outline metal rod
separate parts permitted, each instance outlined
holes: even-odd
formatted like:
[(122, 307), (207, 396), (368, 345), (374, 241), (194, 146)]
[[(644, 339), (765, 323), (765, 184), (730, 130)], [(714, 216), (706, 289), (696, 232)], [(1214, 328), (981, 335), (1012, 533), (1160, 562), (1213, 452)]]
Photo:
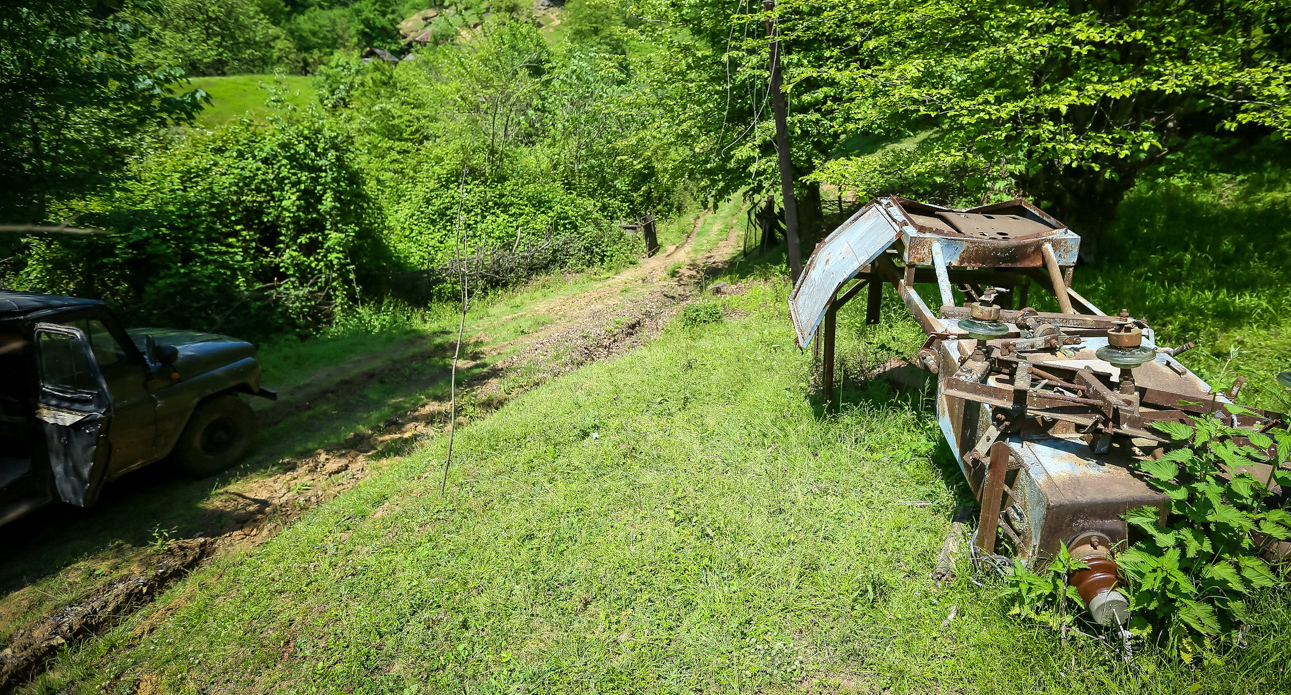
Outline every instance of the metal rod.
[(1075, 313), (1072, 307), (1066, 284), (1063, 278), (1062, 270), (1050, 243), (1045, 243), (1041, 248), (1047, 270), (1049, 274), (1051, 283), (1062, 313), (1067, 314)]
[(1010, 455), (1008, 443), (998, 441), (990, 447), (987, 481), (981, 496), (981, 510), (977, 535), (977, 545), (984, 554), (994, 554), (996, 530), (998, 526), (1000, 510)]
[(941, 296), (943, 306), (954, 306), (955, 302), (948, 274), (941, 242), (935, 239), (932, 244), (932, 253), (937, 280)]

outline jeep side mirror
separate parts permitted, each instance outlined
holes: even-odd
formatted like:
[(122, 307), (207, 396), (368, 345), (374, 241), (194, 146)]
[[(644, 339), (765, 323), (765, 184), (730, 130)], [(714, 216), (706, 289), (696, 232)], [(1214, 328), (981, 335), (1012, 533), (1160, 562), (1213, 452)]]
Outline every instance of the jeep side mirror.
[(171, 345), (158, 345), (155, 340), (150, 334), (145, 337), (145, 355), (151, 364), (160, 366), (173, 363), (178, 357), (178, 349)]

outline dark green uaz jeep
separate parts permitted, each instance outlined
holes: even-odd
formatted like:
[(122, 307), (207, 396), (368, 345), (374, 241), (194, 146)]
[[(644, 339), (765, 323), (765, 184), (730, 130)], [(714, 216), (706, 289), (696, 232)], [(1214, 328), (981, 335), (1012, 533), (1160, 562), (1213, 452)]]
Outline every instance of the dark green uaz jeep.
[(0, 525), (56, 500), (83, 507), (94, 504), (102, 485), (128, 472), (171, 456), (177, 464), (197, 476), (215, 473), (235, 463), (251, 449), (257, 430), (256, 416), (239, 393), (275, 399), (277, 394), (261, 385), (261, 370), (252, 344), (219, 335), (166, 329), (123, 329), (101, 301), (21, 292), (0, 291)]

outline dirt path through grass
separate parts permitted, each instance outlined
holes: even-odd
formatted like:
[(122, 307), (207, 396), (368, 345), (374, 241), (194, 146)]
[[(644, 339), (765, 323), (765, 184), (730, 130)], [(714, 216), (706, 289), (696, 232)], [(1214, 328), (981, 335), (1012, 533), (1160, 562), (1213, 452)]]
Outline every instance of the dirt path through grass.
[[(388, 345), (315, 370), (260, 413), (263, 430), (259, 449), (242, 468), (250, 474), (221, 476), (213, 481), (187, 481), (168, 471), (150, 471), (116, 482), (98, 509), (69, 512), (67, 508), (50, 508), (12, 525), (0, 570), (0, 639), (0, 691), (37, 675), (45, 662), (63, 646), (116, 625), (193, 568), (219, 555), (248, 549), (269, 540), (312, 509), (346, 491), (375, 470), (381, 469), (448, 428), (448, 405), (441, 392), (453, 343), (438, 332), (392, 341)], [(465, 349), (462, 423), (489, 413), (510, 398), (580, 365), (622, 353), (658, 332), (678, 308), (700, 296), (707, 276), (733, 256), (738, 239), (738, 208), (727, 207), (719, 217), (703, 210), (682, 242), (622, 271), (571, 292), (514, 294), (518, 311), (472, 321), (473, 336)], [(361, 422), (382, 404), (376, 395), (392, 377), (421, 402), (364, 427)], [(179, 508), (162, 508), (161, 521), (150, 521), (147, 506), (172, 495), (175, 487), (186, 491)], [(345, 433), (320, 446), (284, 454), (319, 430)], [(540, 328), (507, 337), (507, 325), (537, 318)], [(79, 539), (87, 525), (98, 525), (97, 544)], [(131, 527), (119, 536), (111, 533), (112, 523)], [(698, 234), (707, 220), (707, 235)]]

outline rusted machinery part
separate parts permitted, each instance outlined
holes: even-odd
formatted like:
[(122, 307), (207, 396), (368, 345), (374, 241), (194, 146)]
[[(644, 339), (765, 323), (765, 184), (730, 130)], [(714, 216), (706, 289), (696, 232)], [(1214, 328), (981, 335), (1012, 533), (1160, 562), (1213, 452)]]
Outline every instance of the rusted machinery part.
[(916, 363), (933, 374), (938, 374), (940, 369), (937, 355), (935, 351), (929, 348), (923, 348), (919, 351)]
[(998, 441), (991, 445), (989, 452), (989, 461), (986, 477), (987, 482), (983, 488), (980, 499), (981, 511), (976, 542), (981, 552), (988, 555), (994, 554), (995, 542), (995, 531), (999, 522), (1007, 471), (1011, 454), (1009, 446), (1006, 442)]
[(1082, 561), (1087, 567), (1071, 574), (1068, 584), (1076, 588), (1095, 623), (1124, 625), (1130, 616), (1128, 599), (1115, 588), (1121, 581), (1118, 564), (1108, 556), (1111, 546), (1109, 539), (1099, 532), (1086, 532), (1077, 536), (1069, 546), (1073, 559)]

